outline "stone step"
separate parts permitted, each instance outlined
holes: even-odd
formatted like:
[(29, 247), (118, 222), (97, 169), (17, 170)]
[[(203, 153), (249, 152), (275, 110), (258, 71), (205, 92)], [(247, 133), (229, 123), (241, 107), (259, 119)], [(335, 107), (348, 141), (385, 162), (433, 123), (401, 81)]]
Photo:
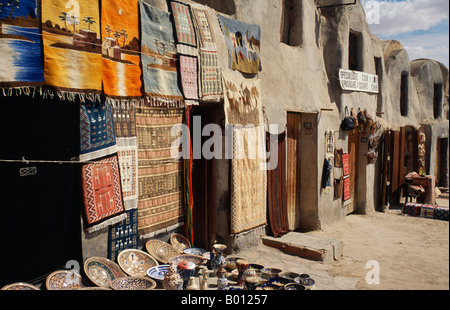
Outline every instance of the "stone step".
[(343, 255), (343, 242), (335, 239), (324, 237), (316, 236), (304, 233), (291, 232), (279, 238), (276, 238), (268, 236), (263, 237), (262, 240), (265, 245), (276, 248), (287, 254), (298, 256), (302, 258), (323, 262), (325, 264), (329, 264), (340, 259)]

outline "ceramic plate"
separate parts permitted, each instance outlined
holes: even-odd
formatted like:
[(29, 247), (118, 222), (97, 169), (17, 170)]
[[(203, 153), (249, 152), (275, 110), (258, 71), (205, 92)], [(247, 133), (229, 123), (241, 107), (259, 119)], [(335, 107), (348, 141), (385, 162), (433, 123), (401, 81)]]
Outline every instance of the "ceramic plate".
[(261, 277), (267, 279), (273, 278), (274, 277), (278, 277), (282, 270), (277, 268), (265, 268), (261, 270)]
[(186, 261), (194, 263), (197, 267), (198, 266), (204, 263), (205, 259), (201, 256), (186, 254), (182, 254), (180, 255), (174, 256), (169, 259), (169, 264), (174, 264), (177, 266), (182, 262)]
[(111, 282), (111, 286), (113, 290), (151, 290), (155, 288), (157, 283), (153, 280), (147, 277), (123, 277), (125, 278), (120, 278), (115, 280)]
[(148, 269), (159, 264), (153, 257), (146, 253), (140, 250), (132, 249), (127, 249), (120, 252), (117, 259), (119, 265), (125, 273), (130, 276), (141, 277), (145, 277)]
[(160, 266), (155, 266), (147, 270), (147, 275), (151, 278), (158, 281), (163, 281), (165, 277), (165, 276), (168, 272), (168, 269), (170, 265), (158, 265)]
[(121, 267), (114, 262), (108, 259), (99, 257), (93, 257), (85, 261), (84, 268), (85, 273), (89, 279), (96, 285), (100, 287), (109, 288), (110, 286), (110, 282), (118, 278), (128, 276), (122, 271)]
[(86, 287), (86, 285), (82, 279), (81, 275), (77, 273), (71, 271), (65, 270), (59, 270), (52, 273), (47, 277), (46, 282), (46, 286), (48, 290), (78, 290), (82, 288)]
[(160, 240), (154, 239), (150, 240), (146, 243), (146, 248), (148, 252), (149, 253), (160, 262), (164, 264), (168, 264), (170, 258), (177, 255), (181, 255), (180, 254), (176, 248), (170, 244), (166, 242)]
[(190, 243), (187, 238), (182, 235), (178, 234), (174, 234), (170, 237), (170, 241), (171, 245), (175, 247), (180, 253), (184, 253), (183, 252), (184, 249), (192, 247)]
[(189, 254), (193, 255), (202, 256), (206, 253), (209, 253), (209, 251), (205, 249), (195, 247), (191, 247), (189, 248), (185, 248), (183, 251), (184, 254)]
[(5, 286), (0, 290), (40, 290), (39, 288), (33, 285), (27, 283), (21, 282), (17, 282), (19, 283), (13, 283)]

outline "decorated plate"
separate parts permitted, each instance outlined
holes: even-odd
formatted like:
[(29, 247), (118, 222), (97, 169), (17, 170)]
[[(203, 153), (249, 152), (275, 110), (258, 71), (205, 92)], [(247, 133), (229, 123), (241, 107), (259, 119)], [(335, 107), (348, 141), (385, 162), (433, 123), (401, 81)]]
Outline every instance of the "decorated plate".
[(150, 240), (146, 243), (146, 248), (148, 252), (149, 253), (160, 262), (164, 264), (168, 264), (170, 258), (174, 256), (180, 255), (179, 251), (172, 245), (166, 242), (160, 240), (154, 239)]
[(118, 278), (128, 276), (122, 271), (121, 267), (114, 262), (108, 259), (99, 257), (93, 257), (85, 261), (84, 268), (85, 273), (89, 279), (96, 285), (100, 287), (109, 288), (110, 286), (110, 282)]
[(2, 290), (40, 290), (39, 288), (31, 284), (22, 282), (17, 282), (19, 283), (13, 283), (5, 286), (0, 289)]
[(49, 290), (78, 290), (87, 286), (84, 282), (80, 274), (76, 273), (72, 271), (64, 270), (59, 270), (52, 273), (47, 277), (46, 282), (46, 288)]
[(177, 266), (181, 263), (187, 261), (187, 262), (191, 262), (198, 266), (204, 263), (205, 259), (201, 256), (186, 254), (182, 254), (180, 255), (174, 256), (169, 259), (169, 263), (170, 265), (174, 264)]
[(160, 266), (155, 266), (147, 270), (147, 275), (151, 278), (155, 280), (160, 281), (164, 280), (165, 276), (168, 272), (168, 267), (169, 269), (170, 265), (158, 265)]
[(187, 238), (180, 234), (173, 234), (170, 238), (170, 242), (172, 246), (173, 246), (182, 254), (184, 249), (192, 247), (191, 244)]
[(147, 277), (125, 277), (123, 278), (119, 278), (111, 282), (111, 286), (113, 290), (151, 290), (155, 288), (157, 283), (153, 280)]
[(140, 250), (132, 249), (127, 249), (120, 252), (117, 259), (119, 265), (125, 273), (130, 276), (141, 277), (145, 277), (148, 269), (154, 266), (158, 266), (159, 264), (154, 258), (147, 253)]
[(202, 256), (206, 253), (209, 253), (209, 251), (205, 249), (195, 247), (191, 247), (189, 248), (185, 248), (183, 251), (184, 254), (188, 254), (193, 255)]

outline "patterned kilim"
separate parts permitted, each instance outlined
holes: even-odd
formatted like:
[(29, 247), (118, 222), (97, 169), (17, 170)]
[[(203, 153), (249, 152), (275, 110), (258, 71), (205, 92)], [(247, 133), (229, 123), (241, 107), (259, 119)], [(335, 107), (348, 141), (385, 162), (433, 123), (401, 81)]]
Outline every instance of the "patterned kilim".
[(261, 70), (260, 51), (260, 43), (261, 35), (260, 26), (245, 23), (224, 17), (225, 16), (217, 15), (228, 46), (229, 56), (229, 66), (231, 69), (238, 70), (244, 73), (255, 74)]
[[(158, 9), (150, 5), (147, 0), (140, 0), (141, 32), (142, 32), (141, 45), (141, 55), (145, 95), (152, 97), (151, 101), (158, 100), (155, 98), (161, 98), (164, 100), (159, 100), (160, 106), (178, 102), (184, 100), (179, 85), (176, 51), (173, 26), (170, 17), (170, 13)], [(158, 106), (158, 104), (149, 103), (154, 106)]]
[[(184, 184), (183, 180), (184, 172), (183, 161), (172, 157), (171, 152), (173, 143), (179, 136), (171, 136), (172, 126), (182, 124), (184, 109), (161, 109), (141, 106), (136, 109), (136, 125), (139, 151), (138, 155), (139, 193), (138, 211), (139, 209), (138, 222), (139, 236), (143, 239), (152, 237), (160, 233), (182, 226), (184, 222)], [(176, 146), (176, 152), (178, 152), (178, 146)]]
[(113, 154), (117, 151), (115, 133), (111, 107), (108, 103), (91, 102), (87, 102), (80, 105), (80, 160), (85, 161), (94, 159)]
[(143, 95), (141, 91), (142, 82), (141, 81), (140, 53), (139, 26), (139, 7), (138, 0), (101, 0), (102, 37), (103, 73), (103, 85), (105, 95), (111, 98), (123, 98), (139, 99)]
[(126, 212), (127, 218), (121, 222), (113, 225), (109, 227), (108, 232), (108, 259), (115, 261), (118, 255), (122, 250), (129, 249), (138, 249), (138, 210), (130, 210)]
[(248, 124), (257, 126), (258, 125), (263, 124), (262, 104), (260, 100), (260, 80), (257, 78), (251, 79), (247, 79), (240, 77), (228, 72), (222, 71), (223, 88), (226, 94), (224, 100), (224, 104), (226, 123), (235, 125), (239, 124), (244, 126)]
[(44, 68), (46, 84), (59, 92), (61, 98), (73, 100), (77, 93), (83, 102), (85, 98), (93, 101), (102, 92), (102, 47), (100, 27), (100, 14), (98, 2), (87, 0), (41, 0), (42, 18), (42, 28), (44, 52)]
[(221, 71), (218, 64), (218, 53), (215, 36), (211, 26), (211, 21), (210, 16), (206, 8), (197, 4), (191, 4), (192, 15), (198, 39), (200, 65), (199, 76), (200, 86), (199, 84), (201, 100), (206, 101), (219, 101), (223, 95), (222, 84)]
[(82, 181), (86, 223), (88, 232), (93, 232), (101, 229), (109, 225), (117, 223), (125, 219), (126, 215), (124, 211), (119, 168), (117, 156), (114, 156), (104, 159), (88, 164), (82, 166)]
[(21, 0), (19, 6), (19, 1), (2, 1), (0, 9), (0, 69), (0, 87), (19, 87), (38, 86), (44, 84), (44, 73), (42, 64), (41, 39), (40, 34), (37, 4), (36, 0)]
[(422, 204), (416, 203), (408, 203), (403, 206), (402, 213), (405, 215), (417, 217), (419, 217), (421, 212), (421, 208)]
[(440, 220), (449, 221), (449, 208), (441, 207), (437, 206), (435, 210), (434, 218)]
[(178, 53), (188, 55), (197, 56), (198, 53), (197, 48), (197, 42), (196, 35), (191, 15), (189, 6), (183, 3), (175, 1), (170, 1), (170, 7), (172, 14), (175, 27), (176, 36), (177, 48)]
[(252, 128), (247, 128), (235, 129), (233, 143), (232, 175), (231, 196), (231, 233), (236, 234), (267, 224), (267, 219), (266, 212), (267, 176), (265, 154), (265, 131), (263, 126), (259, 126)]
[(424, 204), (423, 206), (422, 204), (420, 211), (420, 215), (421, 217), (434, 219), (435, 215), (435, 211), (436, 207), (432, 205), (428, 205)]
[(136, 132), (135, 105), (128, 101), (119, 102), (115, 100), (112, 100), (112, 110), (116, 136), (117, 146), (117, 154), (119, 159), (119, 163), (122, 183), (122, 189), (125, 209), (128, 210), (137, 208), (138, 193), (138, 177), (137, 156), (138, 152)]
[(183, 92), (185, 99), (190, 100), (199, 100), (198, 91), (198, 76), (197, 61), (197, 57), (188, 56), (180, 55), (180, 72), (182, 84)]

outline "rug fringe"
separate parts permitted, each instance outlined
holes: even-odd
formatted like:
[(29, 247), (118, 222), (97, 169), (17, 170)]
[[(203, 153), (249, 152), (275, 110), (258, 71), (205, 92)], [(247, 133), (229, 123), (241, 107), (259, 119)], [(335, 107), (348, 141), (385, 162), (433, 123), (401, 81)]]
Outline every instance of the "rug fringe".
[(86, 229), (88, 233), (93, 233), (103, 229), (111, 225), (116, 224), (123, 221), (127, 218), (127, 214), (125, 213), (105, 221), (97, 225), (90, 227), (89, 227)]
[(153, 237), (162, 233), (165, 233), (178, 228), (184, 226), (184, 222), (181, 222), (163, 229), (159, 230), (143, 235), (140, 236), (140, 240), (153, 238)]

